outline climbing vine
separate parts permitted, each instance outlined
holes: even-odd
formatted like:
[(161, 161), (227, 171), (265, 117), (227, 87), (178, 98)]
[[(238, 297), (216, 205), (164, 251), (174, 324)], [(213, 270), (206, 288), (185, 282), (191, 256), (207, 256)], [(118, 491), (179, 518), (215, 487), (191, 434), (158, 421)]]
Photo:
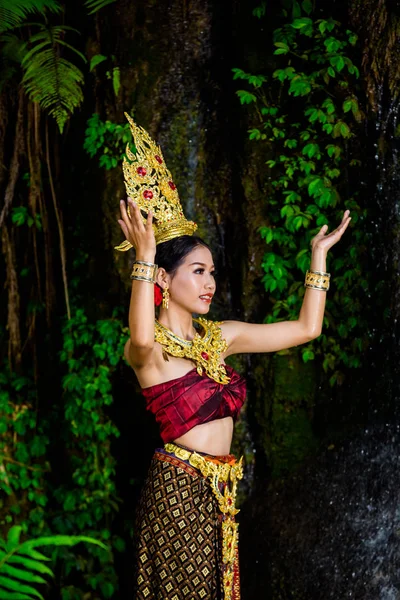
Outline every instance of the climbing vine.
[[(53, 527), (60, 534), (70, 534), (80, 532), (98, 537), (114, 551), (123, 551), (124, 539), (111, 533), (113, 520), (119, 509), (120, 501), (117, 495), (115, 480), (115, 460), (111, 451), (111, 440), (119, 436), (119, 432), (107, 414), (107, 407), (113, 403), (111, 377), (123, 354), (123, 349), (127, 336), (127, 331), (115, 310), (111, 318), (91, 323), (82, 308), (77, 308), (71, 318), (63, 327), (63, 348), (59, 356), (65, 369), (62, 385), (64, 392), (64, 434), (66, 447), (69, 451), (69, 466), (70, 476), (53, 492), (61, 511), (53, 518)], [(87, 555), (79, 557), (79, 569), (85, 580), (86, 585), (101, 592), (102, 597), (111, 599), (117, 588), (117, 581), (111, 554), (95, 546), (86, 548)], [(76, 554), (61, 548), (67, 572), (76, 568)], [(71, 585), (63, 590), (63, 600), (79, 598), (78, 590)]]
[[(249, 131), (249, 139), (263, 146), (266, 159), (266, 190), (269, 222), (259, 229), (267, 247), (262, 262), (263, 276), (262, 281), (272, 303), (272, 310), (266, 322), (297, 319), (304, 294), (304, 275), (309, 265), (311, 239), (324, 223), (336, 227), (345, 209), (351, 209), (352, 227), (345, 241), (341, 242), (339, 257), (328, 255), (328, 267), (332, 272), (333, 288), (328, 295), (323, 334), (317, 340), (301, 347), (303, 362), (315, 359), (315, 355), (322, 355), (322, 364), (332, 386), (343, 381), (344, 368), (360, 367), (360, 354), (368, 343), (367, 325), (363, 316), (363, 299), (369, 284), (363, 264), (366, 241), (362, 225), (367, 211), (348, 182), (357, 178), (357, 169), (361, 164), (353, 138), (364, 117), (356, 94), (359, 72), (351, 57), (358, 37), (334, 19), (313, 19), (311, 2), (306, 0), (300, 4), (294, 1), (292, 18), (273, 32), (277, 68), (265, 74), (254, 75), (237, 68), (233, 69), (234, 77), (247, 83), (248, 88), (236, 91), (241, 103), (253, 107), (254, 125)], [(261, 19), (265, 11), (261, 5), (254, 14)]]
[(36, 534), (44, 518), (44, 510), (48, 502), (48, 495), (45, 483), (45, 475), (50, 469), (46, 454), (49, 443), (49, 439), (44, 429), (43, 424), (38, 421), (38, 414), (34, 409), (38, 400), (32, 374), (20, 375), (10, 370), (8, 365), (4, 364), (0, 374), (0, 488), (2, 492), (0, 503), (0, 525), (4, 526), (12, 523), (14, 519), (28, 519), (31, 524), (32, 530)]

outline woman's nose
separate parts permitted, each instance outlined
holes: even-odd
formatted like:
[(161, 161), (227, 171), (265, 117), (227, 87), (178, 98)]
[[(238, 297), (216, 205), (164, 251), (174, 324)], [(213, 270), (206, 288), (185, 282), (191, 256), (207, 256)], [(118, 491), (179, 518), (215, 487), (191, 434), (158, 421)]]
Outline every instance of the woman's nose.
[(214, 282), (213, 278), (210, 278), (208, 282), (207, 283), (206, 287), (209, 289), (214, 289), (215, 287), (215, 280)]

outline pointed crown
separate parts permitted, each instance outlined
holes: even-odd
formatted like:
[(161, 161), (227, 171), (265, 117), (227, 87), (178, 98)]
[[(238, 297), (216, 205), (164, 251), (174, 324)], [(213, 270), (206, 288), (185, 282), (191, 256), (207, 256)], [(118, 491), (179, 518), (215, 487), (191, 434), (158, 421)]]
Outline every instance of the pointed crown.
[[(185, 218), (176, 187), (172, 179), (171, 174), (166, 165), (161, 150), (142, 127), (137, 126), (129, 115), (125, 113), (126, 118), (128, 119), (136, 150), (136, 154), (132, 153), (128, 144), (126, 150), (126, 156), (123, 161), (123, 170), (126, 189), (128, 195), (146, 215), (150, 209), (153, 214), (153, 227), (157, 244), (184, 235), (192, 235), (197, 228), (197, 224)], [(129, 250), (133, 246), (126, 240), (115, 249), (123, 251)], [(143, 223), (147, 219), (142, 215)]]

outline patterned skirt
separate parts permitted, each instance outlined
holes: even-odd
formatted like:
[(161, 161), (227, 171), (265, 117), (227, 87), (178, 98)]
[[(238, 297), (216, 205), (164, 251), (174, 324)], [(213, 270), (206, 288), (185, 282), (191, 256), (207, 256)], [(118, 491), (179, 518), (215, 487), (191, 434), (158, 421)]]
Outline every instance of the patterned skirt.
[(236, 512), (235, 504), (237, 481), (243, 476), (242, 461), (237, 461), (233, 455), (221, 456), (211, 456), (190, 450), (174, 444), (166, 444), (164, 448), (156, 449), (140, 501), (135, 528), (136, 546), (135, 583), (134, 600), (199, 600), (240, 600), (240, 590), (238, 552), (238, 526), (235, 520)]

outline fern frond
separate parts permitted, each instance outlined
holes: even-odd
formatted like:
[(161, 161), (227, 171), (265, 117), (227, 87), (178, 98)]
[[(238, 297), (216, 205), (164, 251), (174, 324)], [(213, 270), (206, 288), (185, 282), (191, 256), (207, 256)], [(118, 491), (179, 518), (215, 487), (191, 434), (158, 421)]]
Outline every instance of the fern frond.
[(115, 2), (117, 0), (86, 0), (85, 2), (85, 6), (86, 6), (88, 10), (88, 14), (92, 14), (98, 11), (105, 6)]
[(32, 600), (36, 598), (44, 600), (42, 595), (30, 584), (42, 584), (47, 582), (37, 572), (54, 577), (53, 572), (42, 562), (51, 560), (33, 549), (38, 546), (65, 545), (72, 546), (84, 542), (95, 544), (107, 550), (106, 546), (98, 540), (85, 536), (69, 536), (61, 535), (49, 536), (20, 542), (20, 535), (22, 530), (21, 526), (14, 526), (9, 530), (7, 541), (0, 540), (0, 600)]
[(78, 67), (68, 60), (60, 56), (60, 50), (62, 46), (67, 48), (77, 54), (85, 61), (85, 57), (76, 49), (62, 39), (66, 31), (70, 31), (73, 29), (65, 26), (46, 26), (40, 24), (40, 31), (30, 37), (30, 49), (25, 55), (22, 61), (24, 73), (22, 81), (28, 96), (32, 101), (37, 103), (55, 119), (61, 132), (69, 116), (83, 101), (82, 85), (84, 81), (83, 73)]
[(36, 13), (45, 14), (46, 10), (53, 13), (60, 13), (62, 10), (62, 6), (58, 0), (0, 0), (0, 32), (12, 29), (19, 26), (27, 17), (29, 14)]

